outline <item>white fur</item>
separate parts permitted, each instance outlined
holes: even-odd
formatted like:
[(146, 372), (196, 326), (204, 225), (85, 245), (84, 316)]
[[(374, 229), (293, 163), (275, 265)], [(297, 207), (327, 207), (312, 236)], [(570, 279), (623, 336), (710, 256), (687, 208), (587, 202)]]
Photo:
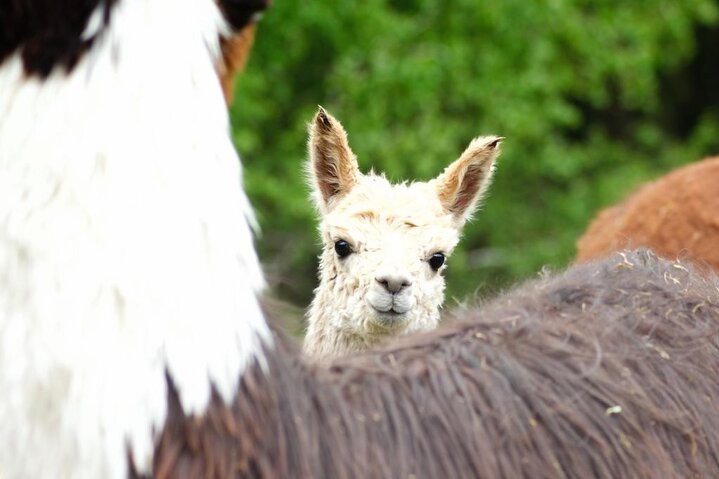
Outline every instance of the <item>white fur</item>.
[[(240, 182), (240, 164), (229, 138), (227, 115), (220, 85), (213, 68), (219, 51), (218, 34), (225, 26), (212, 0), (123, 0), (114, 7), (111, 26), (69, 76), (58, 68), (46, 81), (24, 77), (17, 54), (0, 66), (0, 478), (120, 478), (126, 475), (126, 445), (130, 446), (139, 465), (147, 470), (151, 456), (153, 435), (162, 427), (166, 405), (165, 369), (169, 371), (179, 390), (185, 411), (200, 412), (208, 403), (211, 380), (225, 399), (231, 398), (243, 368), (254, 359), (261, 361), (261, 343), (271, 339), (254, 294), (264, 285), (248, 222), (253, 216)], [(85, 32), (98, 28), (92, 19)]]

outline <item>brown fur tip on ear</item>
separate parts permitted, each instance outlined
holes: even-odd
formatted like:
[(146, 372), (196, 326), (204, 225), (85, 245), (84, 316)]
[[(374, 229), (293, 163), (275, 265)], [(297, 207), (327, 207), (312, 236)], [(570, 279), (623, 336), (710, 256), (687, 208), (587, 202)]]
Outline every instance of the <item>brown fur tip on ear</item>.
[(316, 123), (324, 128), (328, 129), (332, 127), (332, 122), (327, 112), (322, 106), (318, 105), (318, 110), (316, 116)]
[(499, 148), (505, 137), (490, 135), (491, 136), (478, 137), (472, 140), (461, 156), (458, 165), (469, 165), (473, 163), (483, 164), (493, 162), (499, 154)]
[(491, 149), (495, 149), (505, 138), (503, 137), (495, 137), (491, 142), (487, 144), (487, 147)]
[(500, 136), (490, 135), (491, 136), (478, 137), (472, 140), (466, 151), (485, 152), (490, 152), (497, 149), (505, 138)]

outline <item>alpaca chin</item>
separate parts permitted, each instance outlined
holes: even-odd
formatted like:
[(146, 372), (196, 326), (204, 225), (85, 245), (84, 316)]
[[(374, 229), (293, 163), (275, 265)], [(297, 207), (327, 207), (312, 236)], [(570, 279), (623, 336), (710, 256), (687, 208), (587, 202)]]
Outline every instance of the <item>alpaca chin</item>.
[(385, 334), (390, 333), (399, 333), (406, 327), (409, 321), (409, 313), (399, 313), (392, 310), (384, 312), (373, 309), (370, 317), (372, 332), (381, 332)]

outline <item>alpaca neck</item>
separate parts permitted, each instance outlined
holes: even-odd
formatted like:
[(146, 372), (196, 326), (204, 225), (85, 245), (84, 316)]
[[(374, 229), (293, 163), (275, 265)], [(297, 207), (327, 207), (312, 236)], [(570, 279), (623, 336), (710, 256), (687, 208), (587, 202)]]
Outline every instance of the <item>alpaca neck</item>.
[(152, 429), (159, 430), (166, 414), (166, 372), (172, 377), (185, 412), (201, 412), (210, 400), (211, 382), (226, 401), (232, 397), (244, 367), (258, 360), (262, 364), (261, 344), (270, 337), (255, 296), (264, 284), (252, 241), (250, 205), (240, 185), (240, 164), (229, 139), (227, 114), (220, 85), (213, 68), (223, 21), (214, 3), (159, 1), (116, 2), (109, 26), (69, 75), (57, 68), (46, 80), (25, 77), (17, 54), (5, 61), (0, 70), (0, 327), (0, 391), (7, 391), (0, 408), (0, 476), (14, 477), (126, 477), (126, 445), (130, 446), (139, 467), (147, 466), (152, 448)]
[(383, 337), (363, 335), (335, 325), (328, 314), (318, 311), (321, 307), (313, 302), (308, 315), (308, 326), (303, 345), (303, 351), (307, 356), (317, 359), (326, 359), (343, 356), (351, 353), (365, 350), (379, 343)]

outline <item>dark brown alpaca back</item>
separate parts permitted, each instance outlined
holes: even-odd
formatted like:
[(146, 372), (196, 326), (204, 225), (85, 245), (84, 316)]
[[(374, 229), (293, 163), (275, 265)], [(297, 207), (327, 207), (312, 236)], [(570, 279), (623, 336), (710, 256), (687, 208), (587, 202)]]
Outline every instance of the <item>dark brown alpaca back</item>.
[(566, 478), (666, 478), (719, 477), (719, 280), (704, 278), (686, 266), (657, 259), (652, 253), (639, 251), (571, 268), (563, 274), (530, 282), (482, 306), (455, 312), (456, 322), (432, 333), (411, 337), (381, 351), (348, 358), (326, 368), (305, 366), (283, 337), (276, 337), (276, 350), (268, 351), (267, 373), (257, 364), (243, 376), (239, 393), (231, 409), (217, 402), (203, 418), (185, 418), (171, 396), (171, 413), (155, 453), (155, 477), (428, 478), (495, 477)]

